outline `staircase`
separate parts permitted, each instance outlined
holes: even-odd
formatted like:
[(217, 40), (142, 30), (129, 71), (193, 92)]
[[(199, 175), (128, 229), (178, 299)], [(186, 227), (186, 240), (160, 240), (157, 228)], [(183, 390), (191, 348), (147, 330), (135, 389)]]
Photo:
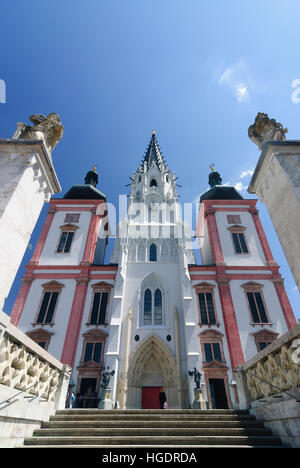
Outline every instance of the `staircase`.
[(246, 411), (222, 410), (108, 410), (83, 409), (58, 410), (55, 415), (51, 417), (49, 422), (44, 422), (41, 428), (33, 433), (33, 437), (24, 439), (24, 446), (32, 448), (60, 447), (69, 448), (136, 448), (140, 447), (147, 448), (163, 447), (176, 448), (221, 448), (225, 447), (248, 448), (256, 447), (269, 448), (283, 448), (280, 438), (273, 436), (271, 431), (265, 427)]

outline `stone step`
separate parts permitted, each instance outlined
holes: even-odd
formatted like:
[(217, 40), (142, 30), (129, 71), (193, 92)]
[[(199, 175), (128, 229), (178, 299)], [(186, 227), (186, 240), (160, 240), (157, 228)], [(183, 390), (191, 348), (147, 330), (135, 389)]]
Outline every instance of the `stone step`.
[(204, 414), (218, 414), (222, 415), (226, 414), (243, 415), (249, 415), (248, 410), (219, 409), (209, 409), (205, 410), (189, 409), (166, 409), (162, 410), (158, 409), (133, 409), (119, 410), (117, 409), (109, 410), (91, 409), (83, 408), (76, 408), (72, 409), (67, 409), (55, 411), (57, 415), (64, 414), (66, 415), (71, 414), (86, 414), (93, 415), (91, 414), (122, 415), (129, 414), (131, 415), (136, 414), (140, 416), (149, 414), (153, 415), (176, 414), (180, 415), (185, 414), (195, 415)]
[(24, 445), (30, 446), (37, 445), (42, 445), (46, 446), (53, 445), (63, 446), (74, 445), (80, 446), (84, 445), (109, 447), (118, 445), (122, 446), (126, 445), (131, 447), (143, 445), (153, 447), (160, 445), (165, 445), (171, 447), (182, 445), (188, 447), (192, 445), (198, 446), (208, 445), (212, 446), (221, 445), (221, 446), (228, 445), (238, 446), (242, 445), (259, 446), (280, 446), (281, 442), (280, 438), (272, 436), (188, 436), (190, 437), (180, 436), (117, 436), (113, 437), (109, 436), (84, 436), (63, 436), (33, 437), (24, 439)]
[[(108, 447), (107, 445), (63, 445), (56, 445), (25, 445), (19, 448), (27, 448), (31, 449), (38, 448), (36, 449), (47, 448), (76, 448), (85, 449), (83, 448), (96, 449), (108, 448), (111, 450), (122, 448), (123, 449), (141, 449), (141, 448), (149, 450), (149, 445), (113, 445), (113, 444)], [(211, 449), (220, 448), (222, 449), (227, 448), (231, 449), (236, 448), (252, 448), (265, 448), (269, 449), (278, 448), (286, 448), (282, 445), (245, 445), (189, 445), (188, 448), (191, 449), (198, 449), (207, 448)], [(169, 445), (156, 445), (155, 448), (165, 450), (171, 449)], [(178, 449), (185, 449), (188, 447), (185, 445), (177, 445), (172, 447)]]
[(93, 420), (93, 421), (85, 419), (77, 421), (66, 419), (64, 420), (52, 420), (48, 422), (43, 422), (41, 427), (46, 428), (105, 428), (109, 430), (114, 427), (118, 428), (153, 427), (175, 427), (204, 428), (212, 427), (219, 428), (258, 428), (263, 427), (263, 424), (254, 420), (239, 421), (231, 420), (222, 421), (216, 420), (173, 420), (152, 420), (148, 421), (140, 420)]
[(148, 421), (154, 421), (161, 420), (166, 421), (170, 419), (180, 421), (187, 421), (192, 420), (196, 421), (209, 420), (232, 421), (255, 421), (255, 417), (248, 414), (241, 415), (235, 414), (225, 414), (223, 415), (211, 413), (195, 414), (184, 414), (180, 415), (163, 413), (155, 415), (153, 414), (147, 414), (139, 415), (138, 413), (134, 414), (120, 414), (92, 413), (88, 414), (84, 412), (80, 414), (76, 412), (68, 414), (62, 413), (50, 417), (50, 421), (65, 421), (63, 420), (75, 421), (86, 420), (87, 418), (91, 421), (107, 421), (113, 420), (122, 421), (120, 420), (135, 421), (139, 420)]
[[(269, 429), (263, 428), (192, 428), (181, 428), (183, 427), (171, 428), (167, 427), (161, 428), (146, 428), (109, 428), (109, 437), (122, 436), (182, 436), (186, 437), (195, 436), (237, 436), (241, 435), (254, 436), (265, 436), (272, 435), (272, 433)], [(42, 429), (34, 430), (33, 436), (36, 437), (60, 436), (64, 437), (69, 436), (73, 437), (78, 436), (90, 437), (107, 436), (108, 432), (107, 428), (50, 428), (52, 429), (46, 428)]]

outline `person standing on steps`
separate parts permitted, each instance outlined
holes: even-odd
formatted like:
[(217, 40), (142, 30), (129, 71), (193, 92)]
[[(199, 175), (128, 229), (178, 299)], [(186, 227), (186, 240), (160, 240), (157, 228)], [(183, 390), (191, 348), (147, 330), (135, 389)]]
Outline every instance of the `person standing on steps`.
[(160, 390), (159, 397), (160, 409), (165, 409), (167, 406), (166, 400), (166, 395), (163, 389), (163, 387), (161, 387)]

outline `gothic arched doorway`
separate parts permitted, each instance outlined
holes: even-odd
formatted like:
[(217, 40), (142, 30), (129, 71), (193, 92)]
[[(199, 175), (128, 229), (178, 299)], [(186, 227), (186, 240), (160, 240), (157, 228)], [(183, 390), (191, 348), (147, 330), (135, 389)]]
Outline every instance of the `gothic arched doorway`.
[(163, 385), (166, 395), (169, 408), (181, 408), (180, 383), (176, 365), (176, 361), (174, 356), (170, 349), (155, 335), (151, 335), (140, 344), (133, 353), (130, 359), (128, 373), (126, 408), (142, 408), (142, 398), (143, 388), (148, 387), (157, 388)]

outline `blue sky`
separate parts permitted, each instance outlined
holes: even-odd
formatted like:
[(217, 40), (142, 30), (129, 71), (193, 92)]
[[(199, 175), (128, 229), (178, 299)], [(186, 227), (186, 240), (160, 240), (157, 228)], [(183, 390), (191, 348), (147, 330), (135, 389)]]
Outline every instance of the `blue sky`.
[[(2, 0), (0, 8), (0, 79), (6, 83), (6, 102), (0, 104), (0, 138), (12, 137), (18, 121), (27, 122), (32, 113), (59, 112), (65, 129), (63, 138), (53, 152), (54, 163), (64, 194), (73, 184), (82, 183), (86, 172), (97, 163), (100, 179), (99, 188), (111, 203), (117, 204), (119, 194), (128, 193), (129, 176), (137, 168), (154, 128), (168, 165), (179, 177), (181, 203), (194, 201), (208, 186), (209, 163), (214, 163), (225, 183), (237, 184), (245, 198), (250, 175), (259, 157), (258, 148), (248, 139), (247, 130), (258, 112), (265, 112), (288, 127), (287, 139), (300, 139), (300, 104), (292, 101), (292, 82), (300, 78), (299, 51), (299, 1), (257, 0), (185, 0), (48, 0), (42, 1)], [(260, 216), (275, 258), (280, 265), (289, 298), (296, 316), (300, 318), (300, 303), (299, 294), (265, 207), (259, 203)], [(29, 246), (5, 307), (6, 312), (10, 313), (24, 269), (33, 252)], [(30, 242), (34, 247), (46, 214), (45, 206)]]

